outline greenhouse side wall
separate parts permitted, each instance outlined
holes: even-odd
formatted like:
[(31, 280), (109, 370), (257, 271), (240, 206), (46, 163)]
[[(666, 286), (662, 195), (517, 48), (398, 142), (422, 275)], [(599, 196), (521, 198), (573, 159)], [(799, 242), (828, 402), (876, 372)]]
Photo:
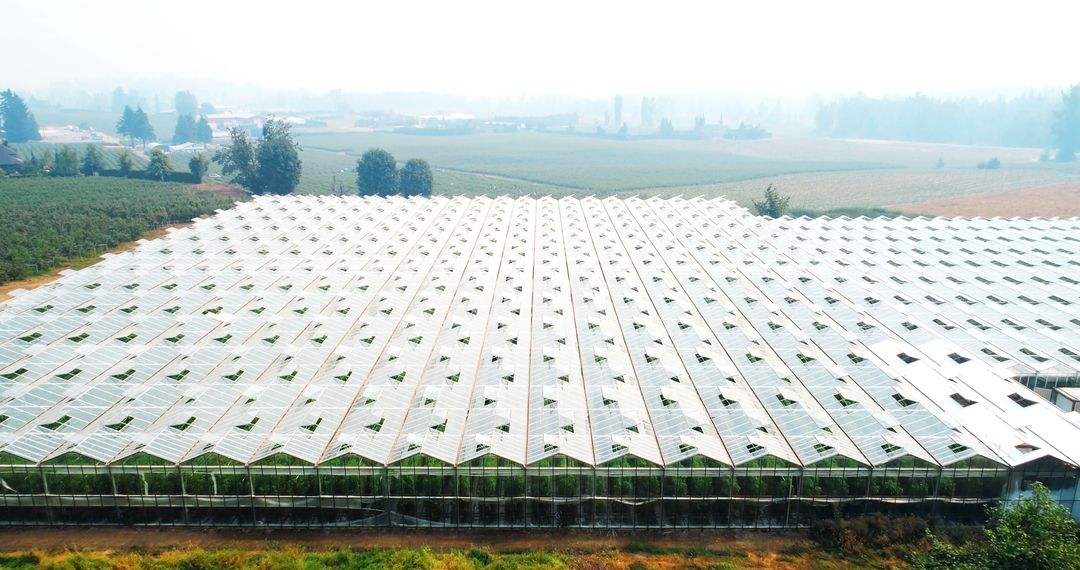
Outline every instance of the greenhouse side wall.
[(1038, 464), (1024, 469), (978, 466), (943, 469), (917, 466), (872, 469), (849, 466), (808, 468), (768, 465), (744, 468), (703, 465), (663, 468), (650, 466), (588, 467), (554, 460), (545, 465), (524, 467), (506, 463), (468, 466), (309, 466), (17, 465), (1, 466), (0, 525), (100, 525), (277, 526), (589, 528), (791, 528), (807, 526), (820, 519), (878, 513), (895, 516), (912, 515), (973, 524), (984, 519), (986, 506), (1020, 498), (1035, 480), (1044, 481), (1067, 510), (1080, 512), (1076, 469), (1061, 465)]

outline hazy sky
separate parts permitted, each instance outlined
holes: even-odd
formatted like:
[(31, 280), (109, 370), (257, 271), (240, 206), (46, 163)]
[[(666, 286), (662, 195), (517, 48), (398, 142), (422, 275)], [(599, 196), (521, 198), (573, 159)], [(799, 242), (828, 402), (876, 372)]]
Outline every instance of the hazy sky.
[(435, 91), (477, 96), (560, 94), (606, 97), (614, 93), (752, 92), (785, 95), (861, 90), (870, 94), (923, 91), (956, 91), (1011, 86), (1056, 87), (1080, 81), (1075, 30), (1080, 1), (979, 1), (933, 0), (831, 2), (827, 0), (602, 2), (590, 0), (482, 1), (272, 1), (0, 0), (5, 57), (0, 69), (0, 87), (35, 89), (66, 80), (171, 77), (214, 79), (320, 91), (336, 88), (358, 91)]

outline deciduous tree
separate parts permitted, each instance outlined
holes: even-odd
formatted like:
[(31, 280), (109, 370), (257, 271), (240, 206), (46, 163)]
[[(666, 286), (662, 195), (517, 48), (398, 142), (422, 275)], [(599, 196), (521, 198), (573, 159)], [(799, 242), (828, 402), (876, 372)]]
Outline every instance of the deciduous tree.
[(196, 181), (196, 183), (201, 183), (208, 171), (209, 165), (209, 160), (202, 153), (192, 156), (188, 163), (189, 169)]
[(405, 196), (430, 196), (432, 192), (433, 182), (432, 172), (429, 165), (425, 160), (419, 159), (409, 159), (401, 170), (400, 175), (400, 186), (401, 194)]
[(155, 148), (151, 153), (149, 162), (146, 168), (146, 172), (148, 176), (164, 181), (168, 174), (173, 171), (173, 165), (169, 157), (160, 149)]
[(264, 125), (261, 138), (254, 145), (248, 140), (245, 133), (238, 128), (230, 128), (230, 142), (224, 146), (213, 157), (214, 162), (223, 166), (223, 174), (232, 177), (232, 182), (239, 184), (253, 194), (288, 194), (294, 191), (299, 182), (302, 169), (302, 164), (299, 155), (299, 145), (293, 140), (289, 125), (282, 120), (268, 119)]
[(383, 149), (373, 148), (364, 153), (357, 163), (357, 176), (358, 194), (363, 195), (386, 196), (394, 195), (398, 190), (399, 184), (399, 175), (394, 156)]
[(251, 191), (255, 183), (256, 162), (254, 145), (248, 140), (246, 134), (239, 127), (231, 127), (229, 131), (229, 142), (216, 152), (212, 158), (214, 162), (222, 166), (222, 174), (231, 178), (231, 182), (239, 185)]
[(292, 193), (299, 183), (302, 167), (299, 155), (299, 146), (292, 138), (289, 124), (281, 120), (270, 119), (264, 124), (262, 136), (257, 145), (255, 154), (256, 158), (255, 185), (252, 193), (282, 195)]
[(130, 151), (126, 149), (124, 149), (119, 156), (118, 160), (119, 170), (122, 176), (126, 178), (135, 170), (135, 162), (134, 157)]

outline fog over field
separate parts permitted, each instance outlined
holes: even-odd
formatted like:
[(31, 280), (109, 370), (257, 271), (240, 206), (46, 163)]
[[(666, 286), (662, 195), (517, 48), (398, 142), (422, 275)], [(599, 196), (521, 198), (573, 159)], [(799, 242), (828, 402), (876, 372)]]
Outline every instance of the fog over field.
[[(55, 145), (104, 144), (103, 166), (116, 169), (125, 143), (140, 170), (159, 146), (180, 172), (197, 153), (212, 158), (236, 126), (254, 140), (267, 116), (284, 119), (299, 147), (295, 190), (301, 194), (356, 193), (358, 160), (372, 148), (386, 149), (396, 161), (423, 159), (433, 168), (431, 191), (438, 194), (603, 195), (618, 193), (727, 195), (747, 206), (771, 182), (799, 208), (822, 211), (843, 207), (876, 208), (964, 196), (1075, 184), (1080, 171), (1071, 160), (1079, 144), (1080, 93), (1072, 104), (1063, 96), (1078, 79), (1068, 62), (1076, 4), (1057, 0), (1034, 1), (1021, 7), (962, 1), (943, 4), (919, 0), (888, 10), (852, 0), (813, 4), (783, 0), (766, 6), (675, 1), (662, 6), (620, 2), (556, 2), (522, 6), (484, 0), (459, 4), (419, 1), (384, 3), (187, 2), (182, 7), (118, 0), (99, 3), (13, 0), (4, 3), (5, 39), (20, 55), (6, 59), (1, 89), (9, 88), (40, 127), (41, 142), (9, 128), (3, 135), (25, 162), (33, 158), (48, 172)], [(141, 136), (120, 124), (125, 107), (143, 113)], [(236, 181), (223, 162), (212, 161), (206, 174), (215, 181)], [(193, 136), (197, 122), (207, 138)]]

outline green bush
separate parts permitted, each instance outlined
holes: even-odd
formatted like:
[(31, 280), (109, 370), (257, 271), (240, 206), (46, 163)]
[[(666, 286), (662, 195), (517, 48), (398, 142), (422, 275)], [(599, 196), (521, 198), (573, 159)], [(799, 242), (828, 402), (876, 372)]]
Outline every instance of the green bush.
[(1052, 499), (1047, 488), (1037, 481), (1033, 486), (1033, 494), (1004, 508), (994, 507), (988, 510), (990, 520), (983, 532), (984, 540), (965, 542), (959, 545), (950, 544), (930, 534), (931, 546), (926, 552), (915, 557), (913, 564), (919, 570), (966, 569), (970, 568), (1042, 570), (1071, 569), (1080, 568), (1080, 528), (1067, 510)]

